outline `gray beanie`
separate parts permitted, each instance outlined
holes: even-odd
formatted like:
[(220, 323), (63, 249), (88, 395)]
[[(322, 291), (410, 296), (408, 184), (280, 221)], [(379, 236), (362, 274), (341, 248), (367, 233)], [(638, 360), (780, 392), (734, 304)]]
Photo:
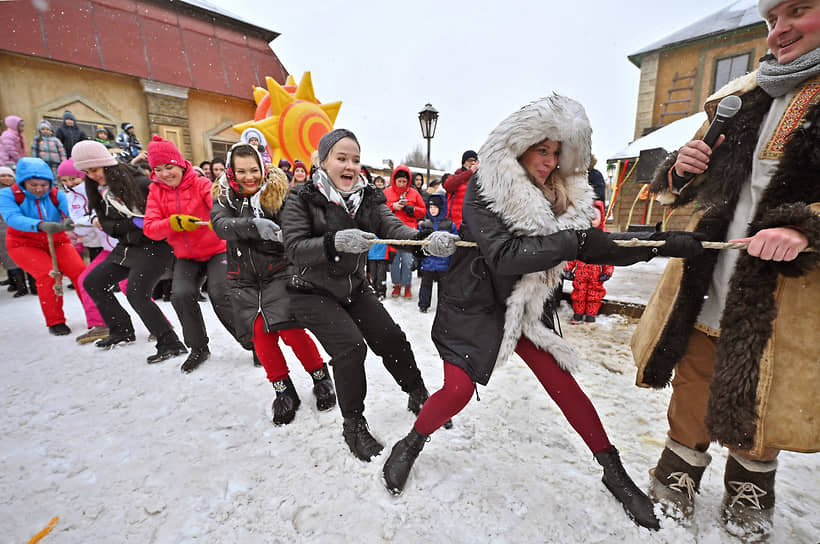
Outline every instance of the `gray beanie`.
[(335, 144), (342, 139), (348, 137), (355, 141), (357, 146), (361, 147), (355, 135), (350, 130), (339, 128), (327, 133), (321, 138), (317, 148), (320, 163), (326, 159), (330, 151)]
[(764, 20), (767, 20), (769, 12), (780, 4), (787, 0), (758, 0), (758, 6), (759, 12), (761, 16)]

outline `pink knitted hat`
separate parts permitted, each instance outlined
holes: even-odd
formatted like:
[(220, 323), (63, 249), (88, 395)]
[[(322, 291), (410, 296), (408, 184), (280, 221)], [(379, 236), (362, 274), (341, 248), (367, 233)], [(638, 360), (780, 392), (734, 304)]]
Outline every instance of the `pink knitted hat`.
[(59, 165), (57, 171), (57, 176), (60, 177), (64, 176), (75, 177), (83, 177), (83, 173), (78, 170), (74, 165), (74, 161), (73, 157), (63, 161)]
[(92, 140), (83, 140), (74, 145), (72, 149), (72, 156), (74, 167), (78, 170), (86, 170), (90, 168), (112, 166), (118, 165), (117, 160), (110, 154), (108, 150), (102, 143)]

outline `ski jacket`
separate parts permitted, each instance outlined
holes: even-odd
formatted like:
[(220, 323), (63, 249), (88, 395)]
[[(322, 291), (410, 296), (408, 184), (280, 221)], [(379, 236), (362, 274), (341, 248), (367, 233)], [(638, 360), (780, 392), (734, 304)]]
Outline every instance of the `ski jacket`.
[[(395, 177), (397, 172), (404, 171), (411, 175), (410, 169), (405, 166), (398, 166), (393, 173), (390, 186), (385, 188), (383, 192), (386, 199), (386, 204), (389, 210), (393, 213), (406, 225), (414, 229), (417, 228), (418, 220), (424, 217), (426, 213), (426, 208), (423, 199), (417, 190), (411, 187), (409, 180), (407, 185), (403, 190), (399, 190), (395, 185)], [(393, 204), (400, 200), (404, 196), (406, 203), (404, 207), (396, 212), (393, 208)]]
[(260, 188), (260, 210), (253, 209), (250, 195), (241, 194), (229, 182), (225, 173), (214, 183), (211, 219), (215, 233), (227, 242), (228, 268), (228, 280), (231, 286), (231, 298), (234, 308), (236, 333), (241, 342), (251, 341), (253, 334), (253, 325), (257, 315), (261, 313), (267, 331), (301, 328), (290, 312), (288, 283), (295, 271), (286, 255), (284, 246), (281, 242), (261, 239), (253, 220), (257, 217), (269, 219), (281, 225), (279, 214), (289, 187), (287, 176), (277, 168), (271, 168), (267, 171), (265, 184)]
[(177, 214), (194, 216), (208, 222), (213, 204), (211, 192), (213, 183), (207, 178), (198, 176), (187, 160), (181, 183), (177, 187), (171, 187), (158, 179), (152, 174), (152, 179), (147, 200), (143, 229), (144, 234), (154, 240), (166, 240), (173, 248), (177, 258), (204, 261), (219, 253), (227, 251), (225, 241), (217, 236), (212, 229), (204, 225), (195, 230), (178, 232), (171, 228), (169, 221), (170, 215)]
[[(18, 162), (15, 182), (24, 195), (24, 202), (17, 204), (12, 187), (7, 187), (0, 190), (0, 213), (10, 229), (31, 233), (35, 233), (45, 239), (47, 234), (39, 231), (38, 226), (42, 221), (59, 222), (70, 215), (70, 212), (65, 194), (56, 190), (57, 206), (53, 203), (50, 193), (54, 186), (53, 175), (51, 170), (45, 162), (40, 159), (28, 157), (24, 157)], [(49, 192), (40, 197), (36, 197), (25, 188), (25, 181), (32, 178), (44, 179), (50, 182)]]
[(68, 157), (71, 157), (71, 153), (74, 145), (80, 141), (88, 139), (84, 131), (77, 126), (75, 121), (75, 125), (70, 127), (63, 122), (63, 123), (57, 130), (55, 135), (62, 143)]
[(46, 120), (39, 122), (37, 127), (38, 132), (32, 141), (31, 150), (31, 156), (44, 160), (51, 168), (56, 169), (62, 161), (66, 160), (67, 156), (63, 145), (57, 137), (53, 136), (45, 136), (42, 132), (42, 128), (52, 128)]
[(294, 288), (334, 297), (343, 304), (362, 291), (366, 282), (367, 251), (357, 254), (336, 252), (334, 241), (336, 232), (344, 229), (357, 228), (387, 239), (416, 239), (419, 235), (418, 231), (405, 225), (385, 204), (385, 195), (376, 186), (366, 185), (363, 190), (362, 200), (355, 217), (351, 217), (343, 208), (329, 201), (315, 186), (312, 179), (294, 189), (286, 200), (281, 215), (285, 246), (288, 257), (297, 268)]
[[(453, 221), (447, 217), (447, 205), (446, 200), (443, 195), (437, 194), (432, 194), (430, 202), (439, 207), (439, 214), (434, 217), (430, 215), (429, 205), (425, 219), (419, 222), (419, 230), (425, 232), (428, 236), (430, 232), (439, 230), (452, 233), (457, 235), (458, 230)], [(427, 255), (421, 261), (420, 267), (422, 271), (445, 271), (449, 269), (450, 257), (440, 257), (432, 255)]]
[(471, 169), (460, 168), (444, 182), (444, 187), (449, 197), (449, 207), (451, 219), (455, 222), (457, 227), (460, 227), (462, 220), (462, 212), (464, 197), (467, 185), (473, 174)]
[(105, 250), (110, 251), (117, 244), (117, 240), (109, 236), (92, 225), (92, 220), (94, 216), (89, 206), (84, 182), (74, 187), (66, 189), (65, 193), (68, 203), (70, 215), (75, 224), (79, 228), (74, 231), (80, 236), (82, 242), (85, 247), (101, 247)]
[(142, 146), (136, 134), (130, 134), (123, 129), (116, 137), (115, 141), (118, 147), (125, 152), (129, 160), (136, 157), (142, 149)]
[[(589, 229), (593, 215), (593, 192), (587, 181), (586, 166), (589, 162), (591, 128), (582, 106), (571, 99), (554, 95), (532, 103), (511, 115), (492, 131), (480, 151), (482, 168), (467, 184), (460, 235), (463, 239), (476, 242), (478, 247), (458, 247), (451, 259), (449, 272), (440, 283), (439, 302), (432, 330), (432, 338), (442, 358), (464, 370), (474, 382), (486, 385), (496, 364), (504, 362), (513, 352), (521, 336), (525, 336), (539, 348), (552, 354), (563, 369), (571, 372), (581, 361), (568, 343), (554, 331), (552, 297), (561, 280), (564, 262), (576, 258), (578, 247), (576, 229)], [(518, 159), (529, 147), (548, 138), (563, 143), (559, 161), (571, 205), (565, 213), (556, 217), (549, 202), (528, 177)], [(629, 264), (649, 258), (651, 252), (643, 248), (618, 248), (605, 258), (612, 264)]]
[[(741, 251), (734, 268), (723, 314), (708, 402), (707, 425), (716, 441), (760, 454), (766, 447), (803, 452), (820, 452), (820, 409), (816, 399), (820, 386), (820, 374), (817, 370), (817, 331), (820, 326), (820, 253), (803, 253), (791, 262), (764, 261)], [(787, 226), (801, 231), (809, 240), (809, 248), (820, 249), (820, 154), (820, 105), (811, 103), (820, 84), (816, 77), (795, 90), (795, 94), (763, 152), (780, 158), (768, 185), (760, 196), (747, 237), (767, 228)], [(669, 190), (669, 173), (678, 153), (674, 153), (660, 166), (650, 188), (672, 199), (675, 208), (696, 199), (704, 212), (695, 218), (692, 227), (710, 240), (723, 240), (735, 214), (741, 190), (747, 186), (762, 124), (774, 100), (756, 85), (754, 72), (732, 82), (708, 99), (704, 110), (712, 120), (719, 100), (729, 94), (742, 95), (742, 107), (724, 130), (727, 143), (714, 150), (707, 171), (697, 176), (675, 197)], [(632, 338), (632, 351), (638, 366), (637, 385), (658, 388), (668, 385), (674, 369), (684, 352), (703, 305), (718, 257), (716, 250), (688, 260), (670, 259)], [(708, 120), (695, 136), (700, 139), (708, 127)]]
[(11, 115), (5, 118), (6, 131), (5, 129), (0, 136), (0, 166), (10, 165), (14, 166), (20, 159), (26, 155), (25, 138), (18, 131), (18, 126), (22, 119), (20, 117)]

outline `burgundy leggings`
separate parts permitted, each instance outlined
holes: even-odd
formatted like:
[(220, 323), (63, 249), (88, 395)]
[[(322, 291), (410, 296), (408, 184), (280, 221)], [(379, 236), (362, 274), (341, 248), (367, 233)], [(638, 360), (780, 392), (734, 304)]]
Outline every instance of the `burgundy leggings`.
[[(552, 399), (556, 402), (568, 421), (581, 437), (593, 453), (603, 452), (612, 447), (593, 405), (572, 376), (560, 368), (552, 355), (539, 349), (526, 338), (522, 336), (517, 344), (516, 352), (534, 373)], [(474, 384), (463, 369), (444, 361), (444, 386), (425, 402), (414, 426), (418, 433), (429, 435), (464, 408), (471, 398), (474, 391)]]
[(274, 382), (286, 378), (289, 373), (285, 358), (279, 346), (278, 341), (280, 337), (293, 351), (302, 364), (306, 371), (310, 373), (321, 368), (324, 364), (314, 342), (304, 329), (294, 329), (266, 332), (262, 316), (258, 315), (254, 323), (253, 345), (258, 357), (266, 371), (269, 381)]

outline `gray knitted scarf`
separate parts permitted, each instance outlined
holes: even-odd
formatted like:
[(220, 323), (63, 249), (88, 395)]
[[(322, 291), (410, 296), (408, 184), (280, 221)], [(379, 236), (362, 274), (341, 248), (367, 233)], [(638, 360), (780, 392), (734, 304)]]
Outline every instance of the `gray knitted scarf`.
[(332, 182), (325, 171), (321, 167), (314, 173), (313, 180), (314, 184), (322, 195), (330, 202), (341, 206), (351, 217), (355, 217), (361, 203), (366, 183), (359, 177), (349, 192), (339, 190)]
[(756, 76), (756, 82), (767, 94), (774, 98), (780, 97), (797, 88), (800, 83), (820, 73), (820, 47), (786, 64), (779, 64), (772, 55), (765, 56), (762, 60)]

